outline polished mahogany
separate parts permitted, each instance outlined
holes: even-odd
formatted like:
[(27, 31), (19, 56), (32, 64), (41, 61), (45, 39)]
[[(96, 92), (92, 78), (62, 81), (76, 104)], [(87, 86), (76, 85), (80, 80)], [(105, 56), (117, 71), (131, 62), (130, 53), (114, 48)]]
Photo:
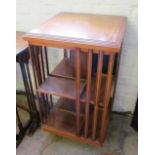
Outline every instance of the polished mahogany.
[[(32, 62), (38, 100), (40, 108), (40, 116), (42, 124), (42, 128), (45, 130), (61, 136), (76, 140), (85, 143), (92, 144), (98, 146), (102, 145), (106, 136), (106, 131), (109, 113), (112, 107), (113, 102), (114, 102), (116, 87), (121, 50), (126, 24), (126, 17), (121, 16), (101, 15), (77, 13), (69, 13), (63, 12), (51, 18), (35, 29), (25, 34), (24, 38), (29, 44), (29, 51)], [(48, 47), (64, 48), (64, 57), (54, 69), (53, 71), (49, 71), (48, 59), (47, 57)], [(58, 103), (53, 104), (53, 95), (59, 97)], [(107, 66), (105, 74), (102, 72), (104, 68), (104, 61), (107, 60)], [(96, 66), (94, 69), (93, 58), (96, 54)], [(115, 61), (116, 56), (117, 58), (116, 64)], [(50, 59), (52, 62), (52, 57)]]

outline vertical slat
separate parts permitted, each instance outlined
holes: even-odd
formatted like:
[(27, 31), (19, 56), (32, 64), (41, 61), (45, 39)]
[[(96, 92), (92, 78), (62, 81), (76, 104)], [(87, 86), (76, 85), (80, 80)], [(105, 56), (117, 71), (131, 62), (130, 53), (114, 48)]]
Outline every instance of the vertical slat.
[(121, 57), (120, 53), (118, 54), (116, 55), (118, 55), (117, 58), (116, 68), (114, 78), (114, 85), (113, 90), (112, 94), (113, 92), (112, 97), (112, 101), (110, 107), (111, 110), (114, 102), (115, 96), (116, 88), (118, 77), (118, 73), (120, 61), (120, 55)]
[(33, 69), (35, 81), (36, 81), (36, 89), (38, 87), (41, 82), (40, 73), (39, 67), (38, 64), (37, 54), (37, 50), (35, 46), (30, 46), (29, 50), (30, 48), (30, 56), (32, 60)]
[(45, 57), (46, 66), (47, 76), (49, 75), (49, 69), (48, 60), (47, 47), (44, 47)]
[(45, 70), (44, 63), (43, 54), (42, 47), (39, 47), (41, 60), (41, 64), (42, 72), (42, 77), (44, 81), (45, 79)]
[(80, 130), (80, 49), (77, 49), (76, 52), (76, 125), (77, 133), (79, 136)]
[(112, 108), (114, 103), (115, 97), (116, 92), (115, 94), (116, 90), (117, 84), (118, 79), (119, 69), (121, 56), (123, 43), (121, 45), (120, 52), (116, 55), (118, 55), (117, 60), (115, 72), (115, 76), (114, 74), (115, 78), (114, 88), (113, 92), (112, 97), (111, 110)]
[(108, 71), (106, 81), (105, 91), (103, 101), (103, 107), (102, 116), (101, 125), (100, 134), (99, 141), (102, 142), (103, 142), (103, 141), (105, 137), (106, 124), (107, 122), (108, 109), (110, 94), (111, 85), (112, 77), (113, 68), (114, 60), (114, 55), (112, 52), (109, 56), (108, 69)]
[(42, 67), (43, 63), (42, 65), (41, 54), (41, 50), (40, 46), (37, 46), (36, 50), (37, 48), (37, 53), (36, 51), (37, 55), (36, 55), (39, 69), (41, 80), (42, 83), (43, 79), (43, 68)]
[(45, 95), (46, 94), (40, 93), (41, 103), (43, 114), (43, 121), (46, 122), (47, 116), (47, 108), (45, 98), (44, 94)]
[(92, 65), (92, 50), (89, 50), (88, 53), (87, 69), (87, 83), (86, 94), (86, 98), (85, 113), (85, 127), (84, 136), (86, 137), (88, 136), (89, 122), (89, 106), (90, 102), (91, 88), (91, 79)]
[[(46, 77), (45, 72), (44, 59), (43, 55), (43, 51), (41, 49), (41, 60), (42, 66), (43, 76), (43, 80), (45, 80), (45, 75)], [(49, 74), (49, 70), (48, 61), (47, 53), (47, 49), (45, 46), (45, 52), (44, 50), (45, 58), (45, 64), (46, 62), (45, 66), (46, 64), (47, 76)], [(47, 93), (45, 96), (45, 100), (46, 104), (45, 102), (47, 110), (48, 114), (49, 114), (51, 107), (49, 104), (50, 102), (48, 98), (48, 97)], [(53, 96), (51, 95), (50, 95), (51, 97)]]
[(39, 59), (39, 48), (36, 46), (34, 46), (34, 57), (36, 64), (37, 74), (38, 72), (37, 77), (38, 75), (39, 86), (42, 82), (41, 69)]
[(31, 105), (34, 111), (36, 111), (36, 106), (34, 96), (33, 88), (32, 87), (32, 83), (30, 73), (29, 67), (27, 62), (25, 65), (26, 68), (25, 69), (27, 73), (26, 75), (27, 77), (27, 81), (29, 88), (29, 92), (28, 92), (30, 96), (31, 100)]
[(52, 95), (50, 95), (50, 97), (51, 109), (53, 108), (53, 102)]
[(45, 94), (45, 100), (47, 109), (47, 113), (48, 115), (50, 111), (50, 107), (49, 103), (48, 96), (49, 95)]
[(46, 94), (42, 93), (41, 96), (43, 106), (44, 112), (44, 118), (47, 119), (48, 115), (48, 104), (46, 98)]
[(33, 75), (35, 83), (35, 86), (37, 89), (38, 85), (37, 75), (35, 67), (35, 62), (33, 54), (34, 53), (33, 46), (29, 45), (28, 50), (29, 48), (29, 53), (32, 64)]
[(30, 109), (31, 111), (33, 107), (32, 106), (32, 102), (30, 93), (30, 89), (27, 75), (26, 68), (26, 64), (24, 63), (20, 63), (22, 75), (24, 83), (24, 88), (25, 86), (26, 93), (28, 100), (29, 103), (28, 104), (30, 105)]
[(64, 49), (64, 58), (67, 58), (67, 49)]
[(26, 75), (26, 71), (25, 68), (24, 63), (20, 63), (21, 73), (22, 71), (22, 76), (23, 80), (26, 93), (28, 104), (30, 111), (34, 110), (33, 109), (31, 100), (30, 95), (29, 91), (30, 93), (28, 83)]
[(38, 92), (36, 93), (39, 104), (39, 113), (42, 124), (44, 122), (43, 117), (43, 107), (41, 102), (42, 102), (40, 93)]
[(98, 103), (100, 95), (101, 78), (102, 72), (103, 58), (103, 54), (101, 50), (98, 55), (98, 62), (97, 69), (96, 86), (95, 93), (96, 91), (95, 95), (94, 110), (93, 121), (93, 125), (92, 138), (95, 139), (96, 137), (97, 120), (98, 118)]

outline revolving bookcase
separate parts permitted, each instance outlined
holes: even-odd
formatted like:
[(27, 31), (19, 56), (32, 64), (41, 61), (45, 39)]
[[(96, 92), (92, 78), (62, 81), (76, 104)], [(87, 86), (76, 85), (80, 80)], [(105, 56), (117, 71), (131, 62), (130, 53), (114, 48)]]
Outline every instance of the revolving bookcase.
[[(32, 61), (37, 95), (40, 107), (40, 116), (43, 129), (52, 133), (88, 144), (92, 144), (97, 146), (101, 146), (105, 139), (108, 116), (112, 106), (114, 99), (116, 87), (120, 56), (126, 21), (126, 17), (116, 16), (100, 15), (76, 13), (61, 13), (48, 20), (38, 28), (36, 28), (24, 35), (24, 39), (28, 41), (29, 45), (29, 50)], [(52, 57), (48, 57), (48, 52), (56, 52), (54, 51), (48, 51), (49, 47), (60, 48), (64, 50), (64, 57), (51, 72), (49, 68), (49, 64), (48, 60), (52, 61)], [(57, 103), (53, 103), (52, 96), (59, 96)], [(94, 60), (94, 56), (96, 57), (96, 61)], [(96, 62), (96, 67), (93, 66)]]

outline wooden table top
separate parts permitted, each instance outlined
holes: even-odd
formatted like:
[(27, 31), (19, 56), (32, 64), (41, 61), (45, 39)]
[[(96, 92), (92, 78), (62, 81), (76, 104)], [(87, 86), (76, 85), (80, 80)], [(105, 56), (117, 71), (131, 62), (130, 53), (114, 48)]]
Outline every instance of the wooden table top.
[(16, 55), (17, 55), (21, 52), (25, 50), (27, 47), (28, 49), (28, 44), (23, 38), (23, 34), (24, 36), (25, 32), (22, 32), (16, 31)]
[(63, 12), (51, 18), (45, 22), (37, 28), (27, 33), (24, 37), (24, 39), (30, 42), (30, 44), (53, 46), (65, 46), (85, 48), (89, 49), (106, 50), (114, 52), (119, 52), (123, 38), (126, 24), (126, 17), (121, 16), (99, 15), (92, 14), (72, 13), (67, 13)]

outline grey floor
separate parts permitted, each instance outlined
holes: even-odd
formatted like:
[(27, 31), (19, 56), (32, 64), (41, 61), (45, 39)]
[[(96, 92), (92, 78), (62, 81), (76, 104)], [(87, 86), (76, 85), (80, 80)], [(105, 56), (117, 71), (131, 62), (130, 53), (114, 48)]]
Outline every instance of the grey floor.
[(30, 136), (26, 135), (21, 143), (18, 147), (16, 153), (18, 155), (137, 155), (138, 153), (138, 137), (137, 132), (134, 131), (130, 126), (131, 119), (131, 115), (125, 115), (125, 116), (112, 113), (108, 124), (107, 136), (103, 147), (99, 148), (97, 148), (93, 146), (84, 144), (70, 140), (65, 138), (59, 137), (41, 130), (42, 129), (38, 129), (33, 136)]

